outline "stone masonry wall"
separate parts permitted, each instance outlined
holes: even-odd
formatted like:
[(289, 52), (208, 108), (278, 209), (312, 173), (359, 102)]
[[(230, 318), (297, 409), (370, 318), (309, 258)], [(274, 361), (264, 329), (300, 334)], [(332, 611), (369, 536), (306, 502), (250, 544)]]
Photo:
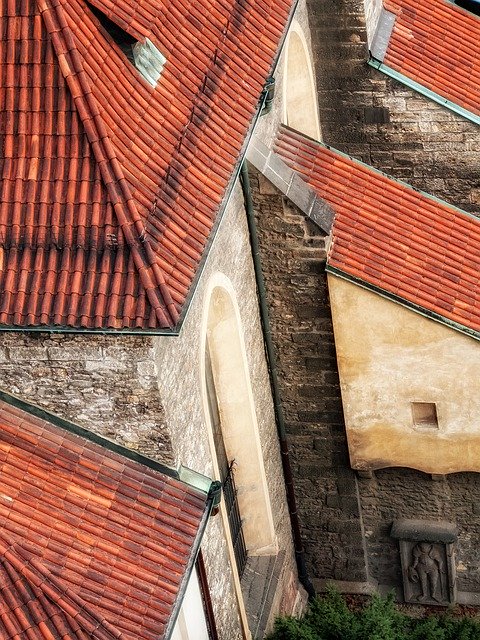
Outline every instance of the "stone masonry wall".
[(5, 332), (0, 334), (0, 387), (4, 390), (121, 444), (167, 464), (174, 462), (172, 447), (158, 390), (151, 338), (136, 336)]
[(469, 211), (480, 212), (480, 165), (477, 160), (480, 147), (480, 127), (408, 88), (366, 64), (368, 49), (363, 0), (310, 0), (309, 8), (321, 123), (325, 142), (391, 175)]
[(480, 535), (480, 475), (475, 473), (465, 473), (453, 474), (433, 480), (429, 475), (409, 469), (386, 469), (375, 472), (373, 479), (359, 479), (359, 485), (370, 569), (372, 578), (384, 587), (390, 588), (401, 583), (401, 573), (398, 543), (389, 536), (392, 520), (399, 518), (415, 518), (427, 520), (445, 520), (456, 525), (458, 530), (458, 541), (455, 555), (456, 561), (457, 583), (460, 600), (480, 605), (480, 566), (478, 560), (478, 542)]
[(324, 577), (339, 580), (363, 581), (367, 579), (360, 523), (356, 477), (349, 466), (329, 306), (325, 271), (325, 238), (298, 210), (291, 208), (279, 193), (260, 175), (252, 170), (251, 177), (261, 249), (261, 260), (266, 284), (273, 338), (275, 343), (281, 396), (291, 456), (303, 538), (310, 577), (317, 586)]

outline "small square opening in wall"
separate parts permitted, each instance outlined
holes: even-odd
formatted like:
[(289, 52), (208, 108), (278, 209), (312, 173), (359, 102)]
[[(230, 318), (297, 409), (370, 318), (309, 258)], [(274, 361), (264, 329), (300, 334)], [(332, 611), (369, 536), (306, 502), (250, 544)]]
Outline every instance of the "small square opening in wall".
[(411, 402), (413, 421), (415, 427), (433, 428), (438, 430), (438, 423), (437, 412), (435, 403), (419, 402)]

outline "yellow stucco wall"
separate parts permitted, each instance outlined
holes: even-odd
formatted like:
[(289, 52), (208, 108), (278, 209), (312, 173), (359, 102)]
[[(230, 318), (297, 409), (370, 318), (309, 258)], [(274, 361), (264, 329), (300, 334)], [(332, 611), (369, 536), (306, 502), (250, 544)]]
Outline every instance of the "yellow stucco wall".
[[(365, 470), (394, 466), (412, 467), (435, 475), (463, 471), (480, 471), (480, 343), (473, 339), (336, 276), (329, 275), (328, 279), (338, 363), (351, 464), (354, 469)], [(438, 427), (414, 427), (411, 402), (436, 403)]]

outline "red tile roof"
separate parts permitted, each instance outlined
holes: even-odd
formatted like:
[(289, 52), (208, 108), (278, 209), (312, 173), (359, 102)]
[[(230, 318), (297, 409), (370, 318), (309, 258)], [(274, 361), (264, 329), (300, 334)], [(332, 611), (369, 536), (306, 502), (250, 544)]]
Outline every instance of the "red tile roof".
[(333, 238), (328, 258), (328, 269), (336, 271), (406, 305), (420, 310), (465, 332), (479, 337), (480, 327), (480, 221), (472, 216), (416, 190), (340, 153), (287, 128), (282, 128), (279, 134), (276, 149), (286, 162), (300, 174), (335, 210)]
[(155, 329), (172, 328), (177, 322), (235, 168), (288, 18), (292, 0), (169, 0), (92, 0), (92, 4), (138, 40), (148, 37), (168, 59), (156, 88), (150, 86), (123, 54), (83, 0), (23, 0), (20, 7), (9, 0), (0, 0), (3, 34), (0, 50), (1, 88), (0, 132), (4, 143), (0, 166), (2, 194), (0, 216), (0, 325), (28, 326), (55, 325), (89, 329), (102, 328)]
[(0, 635), (1, 639), (36, 640), (161, 640), (178, 601), (179, 590), (208, 514), (206, 494), (162, 473), (96, 444), (2, 400), (0, 404)]
[(447, 0), (385, 0), (384, 5), (387, 10), (397, 15), (383, 63), (446, 99), (474, 114), (480, 115), (480, 18)]

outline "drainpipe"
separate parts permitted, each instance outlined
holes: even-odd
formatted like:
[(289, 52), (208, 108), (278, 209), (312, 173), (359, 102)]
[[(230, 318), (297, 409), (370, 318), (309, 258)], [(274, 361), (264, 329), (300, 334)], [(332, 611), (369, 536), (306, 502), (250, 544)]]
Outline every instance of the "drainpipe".
[(299, 578), (301, 583), (307, 591), (310, 600), (316, 595), (315, 590), (309, 578), (306, 567), (304, 550), (302, 541), (294, 488), (293, 477), (290, 460), (284, 419), (280, 401), (280, 397), (273, 345), (270, 326), (265, 286), (260, 259), (258, 237), (254, 213), (253, 203), (247, 166), (245, 159), (241, 165), (240, 176), (247, 216), (257, 290), (258, 294), (262, 327), (264, 336), (269, 374), (271, 385), (278, 436), (279, 440), (283, 472), (286, 488), (286, 493)]

